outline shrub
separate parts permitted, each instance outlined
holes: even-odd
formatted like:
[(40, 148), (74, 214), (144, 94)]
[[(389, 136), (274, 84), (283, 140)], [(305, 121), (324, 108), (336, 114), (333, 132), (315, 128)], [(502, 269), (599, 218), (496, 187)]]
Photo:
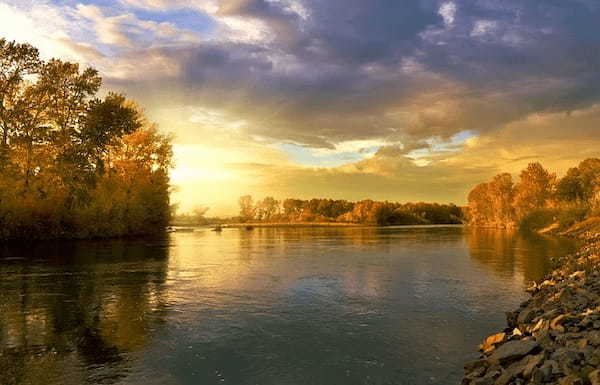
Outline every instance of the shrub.
[(558, 210), (550, 209), (538, 209), (532, 211), (523, 217), (519, 223), (519, 229), (527, 231), (534, 231), (542, 229), (554, 223), (558, 220), (559, 212)]

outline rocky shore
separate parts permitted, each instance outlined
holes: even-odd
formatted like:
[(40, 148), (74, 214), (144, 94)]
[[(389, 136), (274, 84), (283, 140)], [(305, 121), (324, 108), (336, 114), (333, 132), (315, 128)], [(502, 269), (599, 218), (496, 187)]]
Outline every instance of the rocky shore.
[(582, 247), (575, 253), (553, 261), (556, 268), (545, 280), (530, 287), (531, 298), (523, 303), (517, 311), (506, 314), (508, 326), (503, 332), (487, 337), (479, 347), (482, 355), (479, 360), (465, 364), (465, 374), (462, 385), (550, 384), (571, 385), (600, 385), (600, 232), (595, 231), (578, 234), (583, 241)]

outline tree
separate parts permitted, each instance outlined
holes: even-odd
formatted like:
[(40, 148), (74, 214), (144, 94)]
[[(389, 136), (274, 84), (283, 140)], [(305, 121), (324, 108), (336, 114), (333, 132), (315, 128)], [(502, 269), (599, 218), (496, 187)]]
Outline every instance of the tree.
[(170, 189), (168, 172), (172, 164), (171, 138), (160, 133), (157, 127), (145, 121), (139, 108), (122, 95), (110, 93), (103, 100), (95, 97), (103, 81), (96, 70), (89, 68), (81, 70), (78, 64), (53, 59), (46, 62), (41, 60), (36, 49), (26, 44), (19, 44), (0, 39), (0, 229), (0, 238), (52, 236), (109, 236), (139, 233), (156, 230), (167, 224), (170, 217), (169, 193)]
[(569, 169), (566, 175), (561, 179), (557, 185), (557, 194), (558, 198), (564, 201), (582, 203), (589, 202), (593, 197), (596, 191), (598, 184), (598, 180), (600, 177), (600, 159), (594, 158), (583, 160), (577, 167)]
[(514, 206), (517, 218), (522, 218), (529, 213), (536, 209), (544, 208), (549, 204), (552, 197), (553, 189), (555, 182), (555, 175), (548, 172), (539, 162), (529, 164), (527, 168), (520, 173), (520, 182), (515, 186)]
[(488, 186), (488, 196), (490, 200), (493, 220), (497, 227), (512, 227), (516, 224), (515, 216), (515, 212), (513, 207), (514, 191), (512, 179), (511, 175), (507, 173), (503, 173), (496, 176)]
[(9, 42), (4, 39), (0, 39), (0, 128), (2, 131), (0, 154), (4, 160), (7, 152), (11, 135), (15, 130), (15, 126), (20, 120), (22, 116), (28, 109), (23, 96), (27, 76), (36, 74), (40, 71), (41, 63), (38, 50), (29, 44), (19, 44), (15, 42)]
[(276, 200), (272, 197), (266, 197), (258, 203), (256, 209), (258, 213), (258, 220), (268, 221), (273, 220), (275, 214), (278, 214), (280, 202)]
[(251, 195), (246, 195), (240, 197), (238, 202), (240, 207), (240, 217), (242, 221), (248, 221), (253, 220), (255, 216), (256, 210), (253, 203), (253, 199)]
[(477, 226), (487, 226), (491, 225), (492, 220), (490, 219), (494, 217), (493, 205), (489, 197), (489, 183), (481, 183), (471, 190), (468, 196), (468, 212), (470, 224)]

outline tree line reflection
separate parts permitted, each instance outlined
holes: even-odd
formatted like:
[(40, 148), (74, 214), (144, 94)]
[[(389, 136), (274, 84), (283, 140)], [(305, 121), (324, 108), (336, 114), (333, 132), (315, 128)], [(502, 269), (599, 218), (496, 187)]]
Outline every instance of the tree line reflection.
[(167, 311), (164, 299), (164, 288), (168, 259), (168, 249), (164, 240), (112, 241), (39, 244), (33, 247), (26, 245), (9, 245), (0, 249), (0, 362), (0, 384), (74, 383), (113, 383), (128, 374), (128, 354), (142, 350), (155, 330), (163, 325)]

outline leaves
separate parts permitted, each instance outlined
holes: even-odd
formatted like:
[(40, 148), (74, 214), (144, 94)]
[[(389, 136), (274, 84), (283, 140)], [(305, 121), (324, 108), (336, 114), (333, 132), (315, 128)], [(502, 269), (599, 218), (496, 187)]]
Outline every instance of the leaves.
[(160, 133), (157, 127), (147, 122), (137, 106), (120, 94), (110, 93), (103, 99), (96, 97), (103, 81), (97, 71), (91, 68), (81, 70), (78, 64), (54, 59), (45, 62), (39, 59), (38, 50), (26, 44), (18, 44), (0, 39), (0, 129), (2, 135), (0, 145), (0, 225), (4, 226), (3, 237), (46, 237), (111, 236), (146, 232), (166, 226), (170, 217), (168, 169), (172, 166), (171, 138)]

